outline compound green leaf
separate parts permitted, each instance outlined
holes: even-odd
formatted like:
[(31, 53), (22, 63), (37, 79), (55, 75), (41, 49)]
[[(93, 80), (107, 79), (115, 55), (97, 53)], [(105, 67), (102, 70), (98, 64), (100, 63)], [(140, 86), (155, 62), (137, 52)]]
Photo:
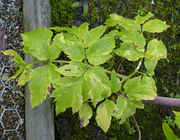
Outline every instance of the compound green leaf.
[[(64, 39), (67, 40), (72, 44), (78, 44), (82, 46), (82, 43), (78, 37), (72, 34), (67, 33), (63, 33)], [(64, 47), (65, 49), (65, 46)]]
[(114, 93), (118, 92), (121, 88), (122, 84), (119, 79), (119, 78), (116, 77), (116, 73), (113, 69), (111, 76), (111, 92)]
[(66, 50), (66, 48), (72, 45), (73, 46), (75, 44), (81, 45), (82, 47), (82, 45), (79, 39), (74, 35), (66, 33), (60, 33), (56, 35), (53, 39), (52, 45), (57, 47), (61, 50)]
[(118, 116), (119, 118), (123, 113), (125, 110), (127, 106), (127, 102), (124, 96), (122, 95), (120, 95), (117, 100)]
[(136, 61), (140, 59), (140, 58), (144, 56), (143, 53), (142, 53), (138, 51), (137, 50), (132, 44), (128, 43), (122, 43), (120, 47), (121, 48), (118, 48), (115, 52), (116, 54), (125, 58), (129, 60), (130, 61)]
[(99, 65), (104, 63), (110, 58), (111, 58), (110, 52), (111, 53), (113, 49), (114, 47), (115, 49), (115, 43), (114, 38), (108, 37), (104, 37), (100, 39), (93, 43), (87, 50), (87, 53), (86, 51), (88, 61), (93, 65)]
[(81, 107), (79, 111), (80, 122), (80, 126), (83, 127), (84, 127), (89, 123), (89, 119), (91, 118), (93, 113), (91, 108), (88, 103), (84, 103)]
[(157, 89), (155, 81), (152, 77), (147, 76), (143, 76), (142, 81), (144, 83), (148, 85), (150, 85), (148, 86), (156, 92), (157, 92)]
[(28, 81), (29, 81), (30, 74), (32, 70), (33, 66), (32, 64), (28, 64), (28, 66), (27, 64), (23, 72), (20, 76), (18, 81), (18, 85), (22, 86), (23, 85)]
[(172, 130), (167, 123), (163, 122), (162, 126), (165, 137), (166, 135), (167, 140), (178, 140), (180, 139), (176, 136), (174, 134)]
[(21, 35), (23, 40), (22, 44), (26, 47), (26, 50), (28, 50), (28, 54), (29, 53), (35, 57), (36, 57), (40, 60), (55, 59), (59, 56), (60, 50), (54, 46), (51, 46), (50, 44), (53, 33), (53, 32), (49, 30), (46, 28), (43, 30), (42, 28), (38, 28), (34, 30), (29, 32), (24, 33)]
[(153, 33), (158, 33), (162, 32), (171, 26), (168, 25), (164, 22), (158, 19), (154, 19), (154, 20), (149, 21), (144, 24), (143, 27), (143, 31), (145, 31)]
[(56, 66), (52, 64), (48, 64), (50, 65), (46, 65), (41, 67), (36, 68), (33, 70), (32, 71), (30, 75), (30, 82), (29, 86), (31, 93), (30, 101), (31, 101), (32, 108), (33, 108), (43, 102), (44, 98), (45, 100), (48, 92), (48, 87), (50, 87), (51, 81), (59, 76), (59, 73), (55, 71), (56, 67)]
[(82, 77), (76, 78), (69, 78), (65, 77), (61, 79), (61, 83), (65, 83), (59, 87), (56, 88), (53, 92), (51, 96), (51, 97), (55, 97), (56, 107), (56, 113), (58, 114), (65, 111), (67, 108), (72, 107), (73, 113), (78, 112), (81, 107), (83, 101), (82, 98)]
[(111, 86), (110, 88), (111, 84), (110, 86), (110, 81), (107, 81), (107, 83), (102, 85), (103, 87), (102, 97), (105, 98), (109, 96), (110, 96), (111, 92)]
[(11, 49), (8, 50), (4, 51), (3, 50), (3, 54), (8, 55), (13, 57), (15, 62), (18, 64), (26, 64), (22, 58), (18, 53)]
[(65, 42), (64, 37), (62, 33), (58, 34), (53, 38), (53, 40), (51, 46), (55, 47), (59, 49), (59, 52), (63, 50), (62, 49), (64, 46), (65, 45), (61, 42)]
[(61, 74), (65, 76), (77, 76), (77, 77), (82, 75), (85, 71), (85, 65), (81, 62), (72, 62), (74, 61), (71, 62), (67, 65), (65, 65), (57, 69), (57, 71)]
[(116, 14), (111, 14), (109, 19), (106, 20), (106, 25), (111, 27), (117, 25), (117, 24), (126, 29), (127, 30), (140, 31), (141, 29), (140, 25), (138, 25), (135, 21), (131, 19), (125, 18)]
[(154, 74), (154, 70), (156, 66), (158, 61), (153, 59), (145, 58), (145, 59), (144, 63), (147, 70), (147, 73), (151, 76), (155, 75)]
[(94, 101), (99, 101), (106, 97), (107, 97), (111, 94), (110, 83), (108, 76), (106, 74), (104, 69), (100, 67), (93, 67), (89, 69), (84, 76), (84, 78), (87, 83), (86, 82), (87, 89), (85, 91), (86, 93), (86, 97), (87, 95)]
[(61, 78), (63, 77), (59, 77), (57, 78), (52, 81), (52, 85), (54, 89), (58, 88), (59, 87), (63, 85), (61, 84), (65, 85), (63, 84), (67, 84), (65, 83), (67, 82), (63, 83), (63, 78), (67, 78), (68, 79), (70, 77), (65, 77)]
[(84, 38), (88, 31), (88, 28), (89, 24), (87, 23), (83, 23), (81, 26), (77, 27), (73, 26), (69, 31), (68, 29), (68, 33), (73, 34), (75, 34), (81, 41), (85, 39)]
[(153, 14), (150, 12), (144, 16), (138, 15), (137, 14), (135, 22), (140, 25), (143, 24), (144, 24), (144, 22), (148, 20), (150, 18), (154, 16), (154, 14)]
[(103, 87), (101, 81), (101, 80), (97, 75), (92, 72), (88, 72), (84, 75), (86, 76), (84, 77), (87, 83), (86, 92), (87, 92), (86, 94), (94, 101), (99, 101), (103, 98), (101, 96), (103, 91)]
[(175, 122), (179, 129), (180, 129), (180, 112), (174, 111), (173, 112), (175, 115)]
[(72, 28), (68, 27), (61, 27), (57, 26), (48, 28), (57, 31), (55, 32), (67, 31), (68, 33), (76, 35), (81, 41), (85, 39), (84, 38), (88, 31), (88, 28), (89, 24), (87, 23), (83, 23), (82, 25), (78, 27), (74, 26)]
[(66, 41), (65, 45), (66, 44), (63, 49), (63, 50), (68, 56), (71, 60), (76, 61), (82, 61), (84, 59), (85, 55), (83, 47), (80, 41), (73, 36), (68, 34), (64, 34), (64, 36)]
[(115, 30), (113, 30), (108, 33), (103, 36), (105, 37), (114, 37), (119, 34), (119, 31)]
[(76, 83), (77, 79), (76, 78), (68, 77), (59, 77), (54, 80), (52, 82), (54, 88), (60, 87), (71, 86), (75, 83)]
[(111, 116), (117, 117), (118, 115), (118, 109), (116, 104), (111, 100), (106, 99), (106, 103), (108, 114)]
[(61, 27), (57, 26), (48, 28), (54, 30), (57, 32), (66, 31), (70, 34), (75, 34), (73, 35), (78, 36), (76, 37), (80, 39), (79, 40), (83, 41), (86, 34), (87, 34), (88, 30), (89, 23), (88, 25), (88, 23), (83, 23), (82, 25), (78, 27), (74, 26), (72, 28), (68, 27)]
[(113, 27), (114, 26), (121, 23), (123, 19), (123, 17), (116, 14), (111, 14), (109, 19), (107, 19), (105, 23), (107, 27), (108, 26)]
[(9, 78), (14, 79), (22, 73), (26, 66), (25, 64), (26, 64), (24, 60), (22, 58), (18, 53), (11, 49), (8, 50), (4, 51), (3, 50), (3, 54), (8, 55), (12, 57), (13, 57), (14, 61), (18, 64), (19, 64), (19, 68), (17, 72), (16, 71), (15, 75), (14, 75)]
[(145, 52), (145, 56), (148, 58), (158, 60), (162, 58), (166, 58), (167, 56), (167, 50), (165, 46), (162, 41), (156, 40), (158, 39), (154, 39), (150, 41), (147, 46), (147, 51)]
[(72, 112), (75, 113), (79, 111), (81, 107), (83, 102), (82, 89), (82, 84), (79, 84), (77, 88), (76, 93), (73, 94), (75, 94), (74, 97), (72, 107)]
[[(24, 53), (29, 53), (30, 51), (28, 47), (26, 46), (24, 46), (23, 49)], [(32, 56), (34, 55), (30, 54), (28, 55)]]
[(141, 78), (141, 76), (137, 77), (131, 79), (126, 82), (124, 86), (125, 92), (125, 94), (129, 97), (127, 98), (138, 100), (136, 101), (145, 100), (151, 100), (155, 99), (156, 94), (156, 90), (155, 92), (154, 87), (152, 83), (152, 79), (151, 79), (146, 76), (145, 76)]
[(65, 34), (61, 33), (56, 35), (54, 41), (53, 40), (52, 45), (57, 46), (59, 49), (60, 50), (64, 51), (65, 55), (66, 53), (70, 59), (74, 61), (82, 61), (84, 59), (85, 55), (83, 47), (81, 41), (75, 36), (70, 34), (64, 33)]
[(129, 102), (133, 103), (135, 107), (140, 109), (144, 109), (144, 103), (143, 105), (142, 101), (130, 100), (128, 98), (128, 102)]
[(137, 101), (133, 102), (135, 101), (133, 100), (126, 99), (127, 104), (125, 109), (124, 110), (124, 111), (120, 117), (121, 121), (120, 119), (120, 124), (121, 124), (126, 121), (126, 119), (135, 114), (137, 106), (143, 107), (142, 106), (144, 105), (140, 102), (142, 101)]
[(52, 96), (50, 97), (55, 97), (56, 107), (56, 113), (57, 115), (62, 112), (64, 112), (67, 108), (72, 107), (73, 103), (74, 95), (75, 97), (74, 92), (74, 90), (78, 90), (73, 88), (75, 87), (71, 86), (69, 87), (60, 87), (53, 91)]
[(139, 34), (141, 33), (134, 31), (136, 32), (125, 30), (124, 30), (119, 33), (118, 34), (120, 38), (120, 40), (121, 40), (126, 43), (132, 43), (134, 48), (136, 48), (138, 51), (143, 52), (144, 52), (145, 48), (144, 50), (144, 47), (146, 43), (145, 39), (142, 34)]
[(109, 128), (111, 123), (111, 118), (112, 118), (111, 116), (113, 112), (114, 108), (111, 108), (114, 106), (112, 102), (112, 101), (107, 100), (105, 101), (98, 106), (97, 110), (96, 121), (99, 127), (103, 129), (104, 133), (105, 131), (106, 133)]
[(99, 26), (90, 30), (90, 31), (86, 34), (84, 42), (85, 46), (85, 47), (89, 47), (91, 44), (97, 40), (102, 36), (106, 29), (106, 26), (101, 26), (103, 25)]
[(88, 100), (89, 99), (91, 99), (92, 95), (91, 98), (89, 94), (91, 93), (91, 92), (90, 88), (92, 88), (88, 85), (89, 81), (90, 80), (83, 79), (82, 90), (83, 100), (84, 102)]
[(49, 65), (49, 77), (51, 84), (53, 80), (61, 76), (60, 75), (57, 71), (56, 72), (57, 66), (51, 63)]

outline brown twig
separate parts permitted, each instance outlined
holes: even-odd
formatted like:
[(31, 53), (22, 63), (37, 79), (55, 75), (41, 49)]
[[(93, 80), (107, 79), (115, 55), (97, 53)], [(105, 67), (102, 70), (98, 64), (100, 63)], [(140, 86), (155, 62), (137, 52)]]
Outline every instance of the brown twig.
[(180, 99), (165, 97), (163, 97), (157, 96), (155, 100), (143, 100), (142, 102), (145, 104), (153, 104), (160, 105), (175, 106), (180, 107)]
[(137, 123), (136, 118), (135, 120), (134, 114), (132, 117), (136, 128), (138, 132), (138, 136), (139, 136), (138, 140), (141, 140), (141, 132), (138, 124)]

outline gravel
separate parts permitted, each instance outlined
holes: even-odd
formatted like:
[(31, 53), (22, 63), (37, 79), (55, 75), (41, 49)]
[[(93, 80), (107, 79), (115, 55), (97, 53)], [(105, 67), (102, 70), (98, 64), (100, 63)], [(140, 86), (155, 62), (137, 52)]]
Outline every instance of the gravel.
[[(22, 93), (22, 88), (18, 87), (17, 84), (17, 79), (13, 80), (8, 80), (16, 71), (17, 69), (12, 66), (14, 63), (13, 59), (9, 57), (3, 56), (2, 60), (0, 60), (0, 140), (21, 140), (25, 139), (24, 117), (24, 97)], [(23, 31), (23, 16), (22, 12), (23, 0), (0, 0), (0, 28), (4, 28), (5, 30), (5, 36), (3, 37), (7, 38), (9, 49), (12, 49), (16, 51), (23, 57), (22, 47), (20, 33), (24, 32)]]

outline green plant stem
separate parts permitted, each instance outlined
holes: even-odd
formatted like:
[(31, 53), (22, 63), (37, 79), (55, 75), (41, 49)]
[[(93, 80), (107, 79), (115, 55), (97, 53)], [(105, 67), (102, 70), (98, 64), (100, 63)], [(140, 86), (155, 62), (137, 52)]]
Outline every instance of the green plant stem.
[(135, 75), (138, 71), (142, 63), (143, 58), (142, 60), (141, 58), (136, 68), (133, 73), (130, 74), (126, 80), (129, 79)]
[[(128, 78), (129, 77), (116, 73), (116, 77), (117, 76), (123, 79), (124, 80)], [(113, 72), (106, 70), (106, 73), (111, 74)]]
[[(142, 63), (143, 59), (141, 58), (136, 68), (133, 73), (132, 73), (127, 77), (122, 80), (122, 84), (123, 84), (129, 79), (135, 75), (138, 71)], [(123, 86), (122, 85), (122, 87), (123, 87)], [(123, 91), (123, 90), (122, 89), (122, 91)]]
[(136, 72), (142, 75), (146, 76), (146, 73), (140, 72), (138, 71)]
[(60, 60), (52, 60), (49, 62), (60, 63), (70, 63), (70, 61)]

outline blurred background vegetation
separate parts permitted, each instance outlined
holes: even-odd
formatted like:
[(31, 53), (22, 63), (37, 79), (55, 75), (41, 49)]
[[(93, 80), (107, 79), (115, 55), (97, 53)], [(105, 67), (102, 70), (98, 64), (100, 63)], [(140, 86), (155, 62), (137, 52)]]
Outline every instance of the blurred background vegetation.
[[(94, 27), (104, 23), (105, 21), (111, 13), (116, 13), (125, 17), (129, 18), (134, 19), (137, 14), (144, 15), (151, 11), (154, 15), (154, 17), (164, 21), (171, 26), (168, 30), (162, 33), (158, 34), (145, 33), (144, 35), (148, 41), (154, 38), (162, 40), (166, 46), (168, 51), (168, 60), (161, 60), (156, 67), (154, 79), (156, 80), (158, 89), (158, 95), (166, 97), (180, 98), (180, 1), (178, 0), (107, 0), (51, 0), (52, 12), (52, 26), (78, 26), (83, 23), (86, 22), (90, 24), (90, 27)], [(72, 114), (70, 109), (63, 113), (57, 116), (55, 120), (56, 130), (56, 139), (71, 140), (118, 140), (122, 139), (129, 140), (136, 140), (138, 137), (132, 118), (122, 125), (119, 125), (119, 121), (113, 119), (111, 127), (106, 134), (98, 127), (95, 121), (95, 117), (92, 118), (90, 124), (85, 128), (80, 128), (78, 114)], [(179, 110), (178, 108), (172, 107), (153, 105), (145, 105), (145, 110), (137, 110), (135, 117), (141, 130), (142, 135), (142, 139), (153, 140), (160, 140), (165, 139), (162, 129), (162, 122), (165, 121), (169, 123), (173, 127), (173, 116), (172, 110)], [(118, 69), (118, 67), (123, 74), (127, 74), (131, 73), (134, 69), (136, 63), (129, 62), (121, 57), (116, 57), (116, 59), (112, 59), (108, 61), (109, 64), (103, 65), (109, 69), (113, 68)], [(180, 133), (178, 133), (178, 129), (174, 128), (174, 133), (180, 137)], [(85, 11), (83, 11), (83, 6), (88, 3), (88, 9)], [(76, 2), (80, 2), (80, 6), (71, 6)], [(86, 17), (83, 16), (84, 12), (88, 12)], [(142, 65), (142, 70), (145, 70)]]

